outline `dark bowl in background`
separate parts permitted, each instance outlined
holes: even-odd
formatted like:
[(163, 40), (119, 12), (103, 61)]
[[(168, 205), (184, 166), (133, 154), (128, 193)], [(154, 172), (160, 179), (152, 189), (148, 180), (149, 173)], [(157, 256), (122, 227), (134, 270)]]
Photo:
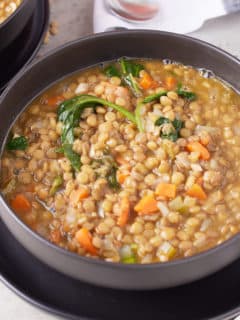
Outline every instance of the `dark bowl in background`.
[[(123, 56), (136, 58), (171, 59), (187, 65), (209, 69), (240, 91), (239, 75), (240, 71), (240, 62), (236, 58), (217, 48), (204, 42), (186, 36), (163, 32), (153, 31), (133, 31), (114, 32), (99, 34), (87, 37), (65, 45), (49, 54), (20, 72), (10, 84), (0, 99), (0, 113), (1, 117), (0, 140), (1, 153), (3, 151), (7, 137), (12, 125), (16, 118), (32, 100), (49, 86), (58, 80), (76, 71), (107, 61), (113, 60)], [(156, 289), (176, 286), (197, 280), (217, 271), (240, 257), (240, 234), (237, 235), (220, 245), (203, 253), (187, 258), (170, 262), (141, 265), (129, 265), (117, 263), (112, 263), (79, 256), (52, 244), (29, 229), (15, 214), (9, 207), (2, 197), (0, 197), (0, 214), (7, 227), (21, 244), (42, 261), (61, 272), (78, 279), (98, 285), (123, 289)]]
[(23, 30), (27, 23), (31, 17), (36, 6), (38, 0), (23, 0), (22, 2), (16, 10), (4, 21), (0, 24), (0, 52), (8, 47), (20, 34)]

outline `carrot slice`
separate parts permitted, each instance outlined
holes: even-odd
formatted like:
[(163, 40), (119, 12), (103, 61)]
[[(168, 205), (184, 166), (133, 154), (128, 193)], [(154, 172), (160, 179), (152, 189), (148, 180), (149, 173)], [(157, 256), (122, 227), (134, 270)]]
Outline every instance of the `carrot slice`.
[(76, 238), (80, 245), (88, 252), (94, 255), (98, 254), (97, 253), (97, 249), (93, 246), (92, 241), (92, 236), (88, 229), (84, 228), (81, 228), (80, 230), (76, 232)]
[(160, 210), (159, 209), (157, 205), (157, 202), (153, 195), (146, 195), (138, 202), (134, 208), (135, 211), (138, 212), (139, 215), (151, 214), (155, 213)]
[(124, 183), (126, 179), (129, 175), (128, 173), (124, 173), (118, 170), (117, 173), (117, 181), (121, 184), (123, 184)]
[(161, 183), (157, 186), (156, 190), (156, 194), (159, 196), (166, 198), (175, 198), (176, 196), (176, 186), (175, 184)]
[(144, 89), (146, 90), (147, 89), (151, 88), (153, 84), (154, 80), (152, 78), (149, 74), (150, 73), (145, 72), (143, 75), (143, 76), (140, 81), (140, 86)]
[(74, 204), (77, 204), (79, 201), (84, 199), (88, 197), (89, 195), (89, 190), (86, 188), (80, 188), (76, 190), (73, 190), (70, 195), (70, 202)]
[(203, 189), (199, 184), (193, 184), (187, 191), (187, 195), (188, 195), (195, 198), (202, 200), (206, 200), (207, 199), (207, 195)]
[(26, 213), (30, 211), (31, 209), (31, 204), (27, 198), (22, 194), (17, 194), (15, 198), (13, 200), (12, 198), (11, 205), (12, 209), (18, 213)]
[(121, 201), (120, 205), (121, 211), (120, 215), (118, 219), (118, 225), (122, 227), (125, 226), (129, 218), (130, 210), (130, 204), (128, 198), (122, 198)]
[(172, 90), (176, 85), (177, 81), (176, 78), (175, 78), (171, 76), (167, 76), (165, 79), (165, 83), (166, 87), (168, 90)]
[(47, 98), (46, 103), (50, 106), (54, 106), (58, 105), (66, 99), (63, 96), (59, 95), (56, 96), (54, 96)]
[(193, 152), (199, 152), (200, 156), (201, 159), (205, 160), (209, 160), (210, 158), (210, 154), (207, 148), (205, 147), (200, 143), (196, 141), (188, 143), (187, 147), (186, 147), (188, 151)]

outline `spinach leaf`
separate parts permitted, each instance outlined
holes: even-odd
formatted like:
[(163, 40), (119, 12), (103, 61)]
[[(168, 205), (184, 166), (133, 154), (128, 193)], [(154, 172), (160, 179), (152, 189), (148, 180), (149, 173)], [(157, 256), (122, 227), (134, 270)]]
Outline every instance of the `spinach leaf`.
[(167, 118), (161, 116), (161, 117), (156, 120), (155, 123), (156, 126), (160, 126), (165, 123), (171, 123), (171, 121)]
[(167, 95), (167, 91), (162, 91), (160, 92), (159, 92), (155, 94), (150, 95), (144, 98), (143, 101), (145, 103), (149, 103), (159, 99), (161, 96), (165, 96)]
[(129, 60), (124, 60), (126, 59), (122, 58), (119, 60), (122, 70), (123, 74), (132, 74), (133, 77), (139, 77), (139, 74), (141, 70), (145, 70), (144, 69), (143, 65), (135, 63), (134, 62)]
[(161, 117), (155, 121), (155, 125), (160, 126), (161, 126), (164, 124), (172, 124), (172, 131), (168, 133), (160, 132), (160, 137), (163, 139), (168, 139), (174, 142), (181, 137), (180, 136), (180, 131), (184, 126), (184, 122), (179, 119), (175, 119), (172, 121), (171, 122), (168, 118), (162, 117)]
[(20, 136), (18, 137), (13, 138), (7, 143), (6, 148), (9, 150), (25, 150), (28, 146), (28, 142), (27, 138), (23, 136)]
[(161, 133), (160, 136), (162, 139), (166, 139), (170, 140), (174, 142), (176, 142), (179, 137), (178, 133), (175, 131), (172, 132), (168, 134)]
[(81, 166), (80, 155), (73, 151), (72, 146), (72, 144), (65, 144), (67, 143), (63, 144), (64, 155), (70, 160), (72, 166), (75, 171), (79, 171)]
[(182, 97), (188, 99), (186, 100), (192, 101), (196, 100), (197, 96), (196, 94), (190, 91), (186, 91), (182, 89), (182, 85), (181, 83), (179, 84), (178, 85), (177, 91), (176, 91), (178, 95)]
[(113, 108), (124, 115), (128, 119), (134, 123), (136, 123), (135, 115), (124, 108), (120, 106), (103, 99), (94, 96), (88, 95), (80, 95), (65, 101), (59, 106), (58, 111), (58, 120), (63, 122), (63, 128), (61, 137), (62, 149), (65, 156), (69, 159), (71, 163), (73, 168), (78, 172), (81, 166), (80, 157), (77, 153), (73, 151), (72, 146), (74, 142), (74, 129), (78, 124), (81, 115), (85, 108), (95, 108), (97, 104)]
[(126, 60), (123, 58), (119, 60), (119, 62), (121, 67), (122, 77), (125, 82), (130, 88), (135, 96), (138, 97), (142, 95), (142, 93), (138, 84), (135, 78), (135, 77), (139, 77), (139, 72), (145, 68), (140, 64), (137, 64), (131, 61)]
[(143, 127), (141, 114), (141, 110), (144, 104), (152, 102), (158, 99), (162, 96), (163, 96), (167, 95), (167, 91), (161, 91), (161, 92), (154, 94), (150, 95), (146, 97), (141, 101), (138, 102), (135, 111), (135, 117), (137, 126), (140, 132), (142, 132), (144, 131)]
[(50, 195), (53, 196), (57, 191), (59, 187), (63, 184), (63, 180), (61, 176), (56, 176), (53, 181), (50, 191)]
[(109, 187), (115, 190), (119, 190), (120, 189), (120, 185), (117, 180), (117, 170), (118, 168), (114, 165), (113, 165), (108, 172), (107, 179)]
[(107, 66), (104, 70), (105, 75), (110, 78), (111, 77), (121, 77), (119, 70), (113, 65), (108, 65), (110, 66)]
[(172, 123), (174, 127), (176, 130), (177, 131), (179, 132), (184, 126), (184, 122), (182, 120), (178, 119), (175, 118)]

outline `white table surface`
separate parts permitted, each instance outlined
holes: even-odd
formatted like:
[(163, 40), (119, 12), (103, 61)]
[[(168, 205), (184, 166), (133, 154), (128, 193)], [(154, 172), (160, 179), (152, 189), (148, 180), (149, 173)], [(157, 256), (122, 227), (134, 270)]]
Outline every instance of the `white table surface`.
[[(51, 19), (61, 21), (61, 25), (59, 27), (59, 34), (56, 36), (51, 38), (49, 44), (42, 47), (39, 54), (41, 55), (53, 48), (67, 41), (72, 40), (84, 35), (92, 33), (92, 16), (93, 0), (51, 0), (52, 5), (51, 10)], [(212, 43), (219, 46), (237, 56), (240, 58), (240, 13), (223, 17), (206, 22), (201, 29), (190, 35)], [(0, 282), (0, 320), (47, 320), (60, 319), (57, 317), (49, 314), (32, 306), (20, 298)]]

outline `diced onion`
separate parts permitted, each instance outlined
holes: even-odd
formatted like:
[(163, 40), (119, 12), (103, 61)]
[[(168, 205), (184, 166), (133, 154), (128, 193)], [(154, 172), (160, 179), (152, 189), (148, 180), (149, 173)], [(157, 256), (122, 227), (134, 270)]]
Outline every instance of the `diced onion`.
[(163, 202), (159, 201), (158, 201), (157, 205), (163, 216), (167, 216), (169, 214), (169, 210), (167, 206)]

